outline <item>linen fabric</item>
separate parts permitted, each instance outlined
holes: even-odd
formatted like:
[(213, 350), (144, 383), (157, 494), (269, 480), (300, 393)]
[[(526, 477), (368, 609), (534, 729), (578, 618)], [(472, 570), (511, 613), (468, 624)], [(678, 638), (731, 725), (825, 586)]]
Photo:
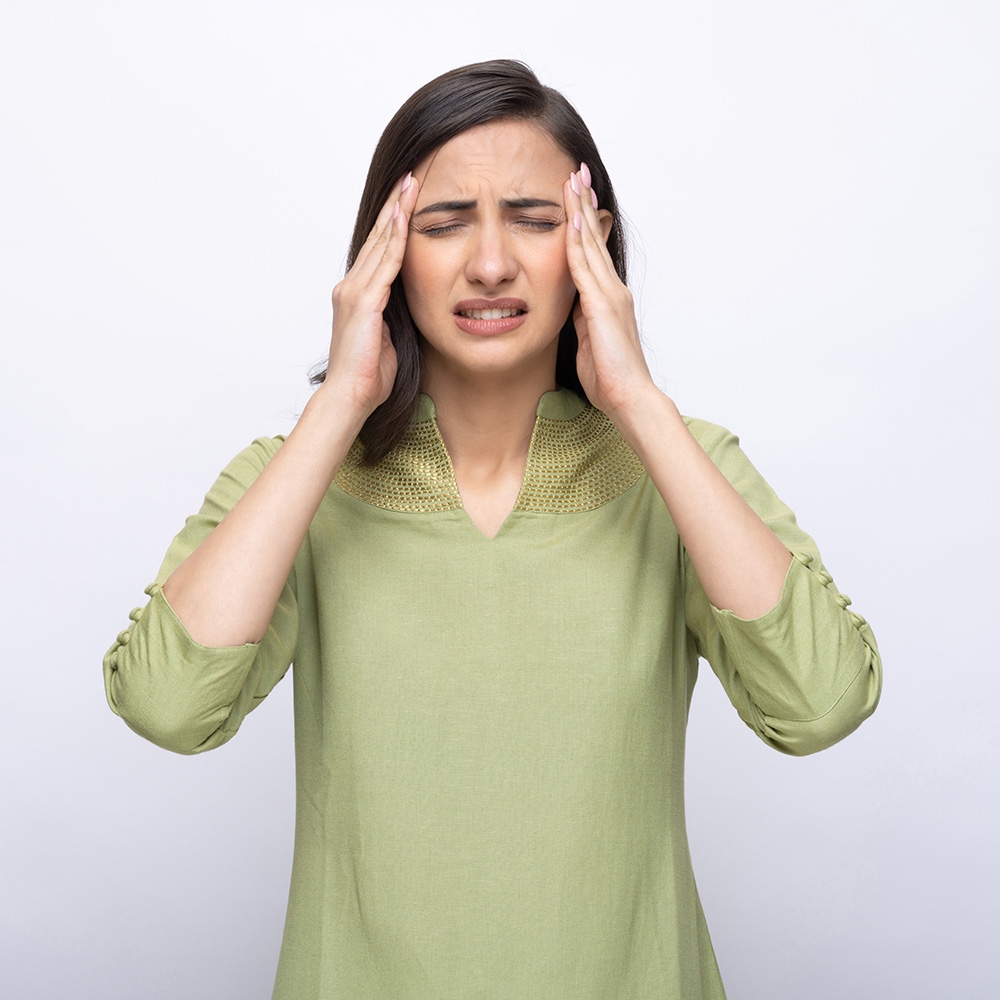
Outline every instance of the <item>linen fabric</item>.
[(744, 722), (772, 747), (797, 755), (823, 749), (852, 731), (877, 705), (881, 670), (873, 633), (833, 585), (815, 546), (724, 429), (694, 419), (688, 426), (713, 460), (794, 555), (779, 603), (760, 619), (745, 621), (707, 601), (660, 495), (608, 419), (567, 390), (543, 395), (519, 501), (494, 538), (483, 537), (463, 509), (430, 399), (423, 396), (404, 442), (376, 467), (362, 467), (357, 448), (349, 455), (315, 516), (262, 642), (215, 650), (193, 642), (163, 596), (161, 584), (231, 508), (281, 445), (282, 438), (259, 439), (231, 462), (170, 547), (145, 606), (104, 657), (109, 705), (139, 734), (175, 752), (198, 753), (227, 741), (293, 662), (297, 792), (295, 851), (286, 923), (273, 997), (280, 999), (544, 1000), (718, 1000), (725, 996), (694, 881), (685, 830), (683, 795), (685, 726), (700, 655), (708, 660)]

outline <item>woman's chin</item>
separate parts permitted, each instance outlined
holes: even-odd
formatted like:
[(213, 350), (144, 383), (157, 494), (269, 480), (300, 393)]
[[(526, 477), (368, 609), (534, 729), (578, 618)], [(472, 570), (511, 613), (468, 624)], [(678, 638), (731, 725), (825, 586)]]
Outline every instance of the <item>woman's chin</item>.
[(433, 380), (442, 379), (464, 381), (472, 379), (484, 379), (493, 381), (499, 379), (534, 382), (547, 380), (554, 381), (556, 351), (547, 348), (540, 351), (526, 352), (518, 345), (503, 342), (498, 338), (477, 338), (477, 342), (466, 349), (446, 355), (432, 349), (424, 351), (424, 373)]

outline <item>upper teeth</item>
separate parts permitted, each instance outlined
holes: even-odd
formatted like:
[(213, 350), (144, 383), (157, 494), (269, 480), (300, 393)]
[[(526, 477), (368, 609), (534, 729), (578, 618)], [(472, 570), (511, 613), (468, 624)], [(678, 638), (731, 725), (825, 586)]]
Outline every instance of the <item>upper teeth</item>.
[(522, 310), (515, 308), (492, 308), (490, 309), (483, 309), (463, 310), (461, 314), (469, 318), (492, 320), (518, 315)]

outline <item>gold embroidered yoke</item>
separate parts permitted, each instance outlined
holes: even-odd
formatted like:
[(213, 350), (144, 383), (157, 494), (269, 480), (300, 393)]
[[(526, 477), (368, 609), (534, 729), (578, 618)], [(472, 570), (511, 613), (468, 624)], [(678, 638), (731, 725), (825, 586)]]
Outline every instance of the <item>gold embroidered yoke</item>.
[[(609, 420), (594, 407), (585, 407), (572, 393), (548, 393), (540, 407), (530, 445), (524, 480), (513, 509), (543, 513), (570, 513), (591, 510), (609, 502), (633, 485), (643, 473), (642, 465)], [(363, 447), (355, 441), (334, 482), (352, 496), (376, 506), (401, 512), (424, 513), (462, 508), (462, 504), (450, 460), (436, 424), (433, 403), (429, 397), (421, 395), (417, 411), (400, 445), (374, 468), (361, 465)]]
[(812, 753), (847, 735), (876, 707), (881, 672), (872, 631), (832, 584), (815, 547), (725, 430), (694, 419), (688, 425), (719, 467), (795, 555), (778, 606), (749, 623), (709, 605), (660, 496), (612, 423), (569, 391), (543, 395), (517, 505), (492, 540), (482, 536), (463, 510), (448, 456), (425, 396), (401, 445), (375, 467), (364, 467), (354, 446), (317, 513), (262, 643), (212, 650), (193, 643), (163, 597), (161, 583), (224, 515), (280, 446), (280, 439), (259, 439), (230, 464), (171, 546), (150, 596), (104, 659), (109, 704), (140, 734), (177, 752), (197, 752), (224, 743), (294, 661), (297, 779), (297, 842), (275, 998), (524, 998), (720, 1000), (724, 994), (691, 872), (683, 810), (684, 731), (699, 655), (709, 660), (741, 717), (766, 743), (790, 753)]

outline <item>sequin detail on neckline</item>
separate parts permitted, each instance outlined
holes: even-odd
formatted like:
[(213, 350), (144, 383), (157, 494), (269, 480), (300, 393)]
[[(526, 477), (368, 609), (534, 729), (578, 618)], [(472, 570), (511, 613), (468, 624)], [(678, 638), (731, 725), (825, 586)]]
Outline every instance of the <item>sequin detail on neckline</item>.
[[(588, 405), (569, 420), (538, 416), (529, 448), (525, 476), (513, 510), (540, 513), (576, 513), (595, 509), (615, 499), (635, 484), (643, 473), (643, 466), (608, 418), (600, 411)], [(363, 447), (355, 441), (333, 483), (347, 494), (373, 506), (404, 513), (429, 513), (460, 509), (462, 505), (451, 462), (434, 419), (411, 422), (398, 446), (377, 464), (368, 467), (362, 464)]]

